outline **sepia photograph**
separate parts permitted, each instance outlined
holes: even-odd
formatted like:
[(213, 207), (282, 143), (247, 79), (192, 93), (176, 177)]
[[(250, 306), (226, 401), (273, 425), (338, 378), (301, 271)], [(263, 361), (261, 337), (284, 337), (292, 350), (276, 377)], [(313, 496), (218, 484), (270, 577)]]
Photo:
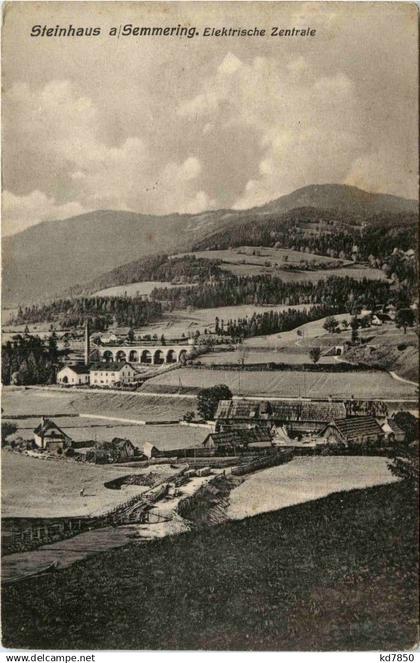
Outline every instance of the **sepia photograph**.
[(418, 235), (419, 210), (418, 125), (418, 6), (412, 2), (13, 1), (2, 4), (1, 445), (1, 650), (269, 652), (414, 652), (418, 644), (418, 530), (419, 440)]

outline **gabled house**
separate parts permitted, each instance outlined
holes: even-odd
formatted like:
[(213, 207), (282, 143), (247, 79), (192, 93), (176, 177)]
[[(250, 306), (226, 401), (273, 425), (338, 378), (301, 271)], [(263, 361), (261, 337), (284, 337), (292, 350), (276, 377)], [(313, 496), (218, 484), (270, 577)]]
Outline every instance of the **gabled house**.
[(385, 440), (385, 433), (374, 417), (368, 416), (352, 417), (341, 420), (333, 420), (326, 425), (319, 433), (319, 437), (325, 444), (336, 444), (346, 446), (356, 444), (377, 445)]
[(72, 446), (72, 439), (50, 419), (42, 417), (41, 422), (33, 431), (35, 444), (38, 448), (50, 451), (56, 451), (59, 449), (64, 449)]
[(273, 446), (272, 438), (270, 432), (264, 428), (256, 428), (246, 430), (242, 429), (226, 430), (222, 432), (212, 432), (208, 434), (202, 444), (205, 449), (215, 452), (231, 452), (235, 454), (242, 451), (249, 450), (268, 449)]
[(111, 441), (105, 441), (96, 444), (94, 450), (96, 463), (112, 463), (123, 462), (134, 458), (137, 454), (136, 448), (129, 439), (121, 438), (116, 438)]
[(385, 434), (386, 438), (389, 442), (394, 442), (399, 443), (405, 441), (405, 433), (396, 423), (393, 419), (386, 419), (381, 425), (382, 430)]
[(85, 365), (81, 364), (77, 364), (72, 366), (68, 365), (60, 369), (57, 374), (57, 383), (64, 386), (69, 385), (76, 385), (89, 384), (89, 367)]

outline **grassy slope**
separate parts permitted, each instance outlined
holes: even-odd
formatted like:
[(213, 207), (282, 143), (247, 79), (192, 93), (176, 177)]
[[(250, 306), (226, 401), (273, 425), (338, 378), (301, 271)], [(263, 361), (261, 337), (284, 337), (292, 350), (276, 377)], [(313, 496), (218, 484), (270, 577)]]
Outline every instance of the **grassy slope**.
[(133, 545), (93, 557), (57, 574), (23, 582), (3, 593), (3, 646), (39, 648), (228, 649), (301, 650), (407, 649), (415, 644), (417, 620), (417, 552), (415, 500), (404, 484), (396, 484), (338, 494), (316, 501), (240, 521), (139, 546)]
[(373, 337), (368, 345), (374, 346), (375, 350), (369, 351), (369, 349), (363, 346), (353, 348), (346, 353), (345, 358), (351, 361), (356, 361), (364, 363), (368, 365), (375, 365), (397, 373), (401, 377), (415, 382), (419, 382), (418, 347), (418, 338), (416, 334), (413, 330), (407, 330), (406, 334), (401, 330), (394, 328), (390, 325), (387, 325), (377, 331), (368, 330), (364, 335)]

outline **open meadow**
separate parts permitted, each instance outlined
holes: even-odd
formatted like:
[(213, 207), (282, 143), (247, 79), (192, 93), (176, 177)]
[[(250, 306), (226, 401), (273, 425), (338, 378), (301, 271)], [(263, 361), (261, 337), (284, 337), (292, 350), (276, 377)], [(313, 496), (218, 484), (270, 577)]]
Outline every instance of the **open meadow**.
[(214, 331), (216, 317), (225, 321), (248, 317), (260, 313), (266, 313), (271, 310), (281, 312), (289, 310), (303, 310), (311, 308), (311, 304), (304, 304), (300, 305), (275, 305), (271, 306), (257, 305), (248, 305), (226, 306), (198, 309), (176, 310), (172, 312), (165, 313), (162, 320), (139, 328), (141, 334), (155, 334), (159, 337), (163, 334), (166, 339), (179, 338), (184, 334), (186, 336), (193, 334), (198, 331), (202, 334), (205, 330)]
[[(92, 294), (92, 296), (124, 296), (128, 297), (147, 296), (156, 288), (173, 288), (178, 286), (169, 282), (159, 281), (142, 281), (140, 282), (130, 283), (122, 285), (114, 286), (99, 290)], [(196, 287), (196, 284), (191, 284), (184, 287)]]
[(369, 487), (397, 481), (388, 468), (389, 459), (382, 457), (333, 457), (306, 456), (294, 458), (291, 462), (257, 472), (250, 476), (230, 493), (227, 515), (230, 519), (241, 519), (269, 511), (275, 511), (296, 504), (318, 499), (335, 492)]
[[(238, 276), (265, 274), (273, 274), (287, 282), (295, 282), (308, 281), (315, 282), (332, 276), (351, 277), (355, 279), (364, 279), (362, 278), (385, 280), (386, 276), (381, 270), (335, 258), (287, 249), (263, 247), (242, 246), (234, 249), (199, 251), (188, 254), (178, 254), (182, 255), (194, 255), (198, 258), (204, 258), (222, 261), (221, 268)], [(303, 261), (310, 264), (325, 265), (324, 268), (309, 270), (304, 269), (298, 270)], [(289, 265), (293, 267), (293, 270), (288, 268)]]
[[(147, 486), (124, 485), (120, 491), (106, 488), (104, 483), (128, 474), (149, 474), (150, 468), (127, 467), (112, 465), (95, 465), (60, 459), (42, 460), (3, 450), (2, 455), (2, 517), (50, 517), (99, 515), (115, 507), (134, 496), (147, 490)], [(157, 471), (163, 478), (173, 472), (169, 466), (159, 466)], [(84, 495), (79, 494), (84, 488)]]
[(141, 388), (143, 392), (173, 392), (179, 390), (186, 393), (196, 393), (199, 389), (225, 383), (234, 395), (278, 397), (309, 397), (321, 399), (330, 397), (339, 398), (350, 398), (353, 394), (354, 398), (371, 399), (416, 399), (416, 386), (398, 381), (385, 372), (374, 370), (338, 373), (325, 371), (311, 372), (287, 370), (281, 371), (262, 371), (218, 370), (185, 368), (149, 380)]
[(7, 418), (11, 416), (53, 416), (59, 414), (76, 415), (80, 413), (104, 415), (108, 417), (131, 419), (142, 421), (175, 421), (181, 419), (186, 410), (191, 410), (191, 400), (187, 398), (168, 398), (145, 395), (139, 392), (95, 392), (66, 389), (68, 390), (35, 388), (27, 389), (20, 387), (5, 387), (2, 393), (3, 416)]

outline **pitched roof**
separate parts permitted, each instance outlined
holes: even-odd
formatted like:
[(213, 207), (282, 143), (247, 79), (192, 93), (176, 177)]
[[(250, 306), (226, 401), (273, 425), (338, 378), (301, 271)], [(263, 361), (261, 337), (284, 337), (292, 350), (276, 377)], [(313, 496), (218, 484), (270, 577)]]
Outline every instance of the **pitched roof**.
[(405, 431), (399, 427), (397, 423), (392, 419), (388, 419), (387, 422), (393, 433), (398, 434), (404, 434), (405, 436)]
[(343, 402), (327, 402), (299, 401), (295, 400), (285, 401), (263, 401), (241, 400), (224, 400), (219, 402), (216, 414), (216, 419), (241, 419), (264, 420), (305, 421), (328, 422), (334, 419), (344, 419), (346, 416), (346, 409)]
[(368, 416), (364, 416), (362, 417), (352, 417), (345, 419), (331, 421), (324, 429), (321, 433), (322, 434), (328, 426), (335, 426), (341, 435), (346, 440), (351, 440), (363, 435), (369, 435), (383, 436), (383, 431), (382, 429), (374, 417)]
[(65, 438), (70, 439), (70, 437), (50, 419), (46, 419), (35, 428), (33, 432), (37, 435), (41, 435), (46, 436), (48, 433), (52, 434), (55, 430), (59, 432), (59, 434)]
[(129, 362), (123, 361), (125, 362), (117, 362), (101, 363), (93, 364), (90, 369), (94, 371), (109, 372), (117, 372), (121, 370), (125, 365), (129, 365), (132, 369), (133, 367)]
[(216, 433), (209, 433), (203, 443), (203, 446), (210, 437), (212, 439), (216, 446), (237, 446), (260, 445), (266, 446), (271, 445), (272, 441), (271, 435), (268, 431), (257, 427), (257, 428), (249, 430), (239, 430), (237, 429), (224, 431)]
[(67, 365), (63, 366), (61, 370), (67, 368), (78, 374), (88, 374), (90, 370), (89, 366), (87, 366), (83, 364), (78, 364), (76, 365)]
[(111, 441), (106, 441), (98, 442), (95, 446), (98, 448), (107, 449), (111, 450), (112, 449), (123, 449), (127, 443), (128, 445), (134, 446), (129, 439), (114, 437)]

